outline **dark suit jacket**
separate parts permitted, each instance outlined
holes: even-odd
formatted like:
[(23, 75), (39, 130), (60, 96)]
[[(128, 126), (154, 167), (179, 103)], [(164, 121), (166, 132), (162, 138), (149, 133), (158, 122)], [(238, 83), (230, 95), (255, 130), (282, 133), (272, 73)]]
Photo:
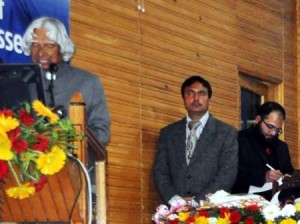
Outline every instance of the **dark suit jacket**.
[(216, 119), (211, 114), (200, 137), (197, 142), (194, 153), (188, 166), (187, 167), (185, 153), (186, 131), (186, 118), (169, 125), (161, 130), (158, 145), (158, 150), (153, 170), (154, 180), (159, 193), (165, 204), (176, 194), (184, 197), (195, 196), (196, 202), (200, 199), (204, 199), (206, 194), (215, 192), (222, 189), (229, 191), (234, 183), (237, 172), (237, 155), (238, 149), (236, 129)]
[[(255, 134), (255, 127), (250, 127), (249, 129), (243, 130), (238, 132), (239, 154), (239, 167), (238, 176), (235, 184), (232, 190), (232, 193), (247, 193), (250, 185), (252, 185), (260, 187), (264, 185), (265, 181), (265, 172), (270, 169), (265, 165), (268, 163), (267, 155), (265, 151), (265, 147), (259, 142), (257, 137)], [(275, 155), (274, 156), (276, 164), (271, 164), (275, 169), (279, 169), (283, 174), (289, 173), (290, 175), (294, 170), (292, 166), (289, 153), (287, 144), (281, 140), (277, 139), (272, 146), (272, 151)]]

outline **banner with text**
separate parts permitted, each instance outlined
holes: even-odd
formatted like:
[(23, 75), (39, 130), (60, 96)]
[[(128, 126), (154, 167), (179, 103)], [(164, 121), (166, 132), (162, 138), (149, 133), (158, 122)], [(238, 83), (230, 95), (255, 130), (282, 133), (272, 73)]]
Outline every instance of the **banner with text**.
[(0, 0), (0, 56), (3, 63), (19, 63), (30, 62), (30, 58), (24, 55), (22, 49), (22, 36), (30, 22), (35, 19), (42, 16), (47, 16), (56, 18), (63, 22), (69, 33), (69, 0)]

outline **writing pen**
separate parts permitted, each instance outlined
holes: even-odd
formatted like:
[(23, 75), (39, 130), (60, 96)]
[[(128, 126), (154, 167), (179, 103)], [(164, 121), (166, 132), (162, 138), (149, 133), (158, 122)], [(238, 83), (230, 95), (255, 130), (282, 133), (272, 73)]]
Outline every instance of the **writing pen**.
[[(275, 170), (273, 167), (268, 164), (266, 164), (267, 167), (272, 170)], [(291, 175), (289, 174), (286, 174), (282, 176), (286, 177), (291, 177)]]
[(272, 170), (275, 170), (273, 167), (268, 164), (266, 164), (267, 167)]

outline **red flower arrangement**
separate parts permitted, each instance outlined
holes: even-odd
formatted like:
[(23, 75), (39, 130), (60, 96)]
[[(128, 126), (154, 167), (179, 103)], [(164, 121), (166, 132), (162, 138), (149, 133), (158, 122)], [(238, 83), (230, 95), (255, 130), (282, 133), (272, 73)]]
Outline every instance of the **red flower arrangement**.
[(220, 208), (209, 208), (205, 209), (192, 207), (185, 207), (182, 211), (178, 211), (166, 217), (166, 219), (160, 223), (171, 224), (183, 224), (191, 223), (189, 224), (198, 223), (233, 223), (231, 224), (238, 223), (252, 224), (259, 223), (265, 223), (265, 218), (261, 212), (260, 207), (254, 204), (255, 205), (246, 206), (243, 208), (228, 208), (224, 207)]
[(47, 175), (51, 175), (60, 171), (65, 164), (67, 156), (72, 156), (70, 149), (75, 148), (72, 142), (83, 139), (83, 136), (77, 133), (70, 120), (65, 118), (61, 119), (53, 112), (39, 101), (34, 101), (32, 106), (27, 103), (20, 105), (19, 109), (14, 111), (6, 109), (0, 110), (0, 181), (4, 180), (10, 171), (14, 178), (17, 186), (4, 190), (9, 197), (21, 199), (26, 198), (43, 189), (44, 184), (47, 182)]

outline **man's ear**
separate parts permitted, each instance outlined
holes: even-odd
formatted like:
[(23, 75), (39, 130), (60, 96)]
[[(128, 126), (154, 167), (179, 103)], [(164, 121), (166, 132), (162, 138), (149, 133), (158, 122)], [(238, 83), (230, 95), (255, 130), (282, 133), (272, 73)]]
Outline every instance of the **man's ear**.
[(261, 116), (257, 115), (255, 118), (255, 123), (258, 124), (261, 120), (262, 119)]

